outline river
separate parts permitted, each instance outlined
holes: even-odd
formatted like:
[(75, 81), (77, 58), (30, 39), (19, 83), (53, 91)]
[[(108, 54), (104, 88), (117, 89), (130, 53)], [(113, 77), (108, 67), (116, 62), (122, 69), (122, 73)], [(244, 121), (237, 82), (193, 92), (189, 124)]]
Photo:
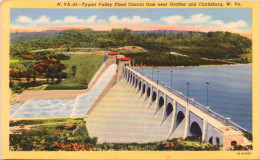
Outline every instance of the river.
[[(138, 70), (148, 76), (165, 84), (170, 87), (171, 87), (187, 96), (188, 92), (189, 91), (189, 96), (191, 98), (203, 105), (208, 106), (214, 111), (225, 117), (230, 117), (232, 121), (236, 123), (242, 127), (248, 130), (252, 131), (252, 64), (246, 65), (240, 65), (218, 66), (183, 67), (157, 68), (138, 68)], [(189, 89), (188, 91), (188, 84), (189, 82)], [(208, 96), (206, 95), (208, 90)]]

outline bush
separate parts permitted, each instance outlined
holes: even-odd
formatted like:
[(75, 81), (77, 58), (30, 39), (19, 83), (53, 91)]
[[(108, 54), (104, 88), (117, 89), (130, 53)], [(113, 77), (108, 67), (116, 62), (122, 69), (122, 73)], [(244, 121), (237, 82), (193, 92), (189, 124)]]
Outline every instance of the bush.
[(16, 83), (12, 83), (14, 84), (10, 85), (11, 88), (14, 93), (22, 93), (24, 90), (21, 86)]
[[(97, 142), (97, 137), (89, 137), (85, 126), (82, 120), (77, 120), (63, 119), (62, 121), (63, 123), (44, 125), (34, 127), (29, 130), (19, 131), (15, 134), (10, 134), (10, 150), (15, 151), (33, 151), (31, 150), (40, 151), (56, 151), (60, 150), (69, 151), (85, 151), (89, 150), (95, 146)], [(38, 123), (42, 123), (46, 120), (38, 120)], [(75, 132), (73, 135), (73, 130)]]
[(191, 141), (196, 141), (201, 142), (201, 136), (189, 136), (184, 140)]
[(248, 131), (246, 131), (245, 133), (244, 131), (244, 136), (250, 141), (252, 141), (252, 133)]

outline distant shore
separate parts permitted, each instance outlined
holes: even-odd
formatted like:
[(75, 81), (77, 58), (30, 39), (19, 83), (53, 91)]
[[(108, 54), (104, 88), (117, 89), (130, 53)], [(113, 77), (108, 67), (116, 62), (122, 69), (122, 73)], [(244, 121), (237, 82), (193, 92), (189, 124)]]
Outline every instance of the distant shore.
[[(238, 66), (242, 65), (240, 66), (245, 65), (251, 65), (252, 63), (243, 64), (241, 63), (242, 64), (236, 63), (238, 64), (229, 64), (215, 65), (204, 65), (190, 66), (154, 66), (156, 67), (150, 66), (143, 66), (143, 68), (183, 68), (198, 67), (213, 67), (228, 66)], [(135, 68), (142, 68), (139, 66), (137, 67)]]

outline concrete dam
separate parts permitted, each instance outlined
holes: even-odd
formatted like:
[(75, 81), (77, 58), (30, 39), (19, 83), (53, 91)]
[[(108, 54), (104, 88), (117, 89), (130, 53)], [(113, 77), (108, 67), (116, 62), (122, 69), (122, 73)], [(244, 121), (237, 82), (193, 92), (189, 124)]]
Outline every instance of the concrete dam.
[(118, 67), (110, 86), (105, 89), (104, 93), (88, 111), (84, 119), (90, 136), (98, 137), (98, 143), (108, 142), (109, 143), (141, 143), (156, 142), (169, 139), (181, 137), (185, 139), (189, 136), (196, 136), (200, 137), (202, 141), (208, 142), (214, 145), (223, 145), (223, 150), (230, 148), (234, 145), (244, 145), (248, 142), (243, 134), (246, 130), (234, 123), (229, 118), (225, 118), (202, 105), (174, 90), (147, 77), (134, 69), (131, 65), (130, 58), (125, 58), (114, 56), (108, 56), (112, 63), (117, 63)]

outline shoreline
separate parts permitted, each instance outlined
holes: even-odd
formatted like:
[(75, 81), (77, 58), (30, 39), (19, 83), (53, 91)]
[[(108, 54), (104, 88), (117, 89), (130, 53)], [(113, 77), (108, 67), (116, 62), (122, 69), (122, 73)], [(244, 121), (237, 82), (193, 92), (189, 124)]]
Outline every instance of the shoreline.
[[(156, 67), (150, 66), (143, 66), (143, 68), (163, 68), (161, 69), (166, 68), (184, 68), (199, 67), (214, 67), (229, 66), (237, 66), (248, 65), (252, 65), (252, 63), (242, 64), (244, 63), (238, 63), (236, 64), (230, 64), (216, 65), (204, 65), (190, 66), (154, 66)], [(138, 67), (134, 67), (137, 68), (141, 68), (139, 65)]]

